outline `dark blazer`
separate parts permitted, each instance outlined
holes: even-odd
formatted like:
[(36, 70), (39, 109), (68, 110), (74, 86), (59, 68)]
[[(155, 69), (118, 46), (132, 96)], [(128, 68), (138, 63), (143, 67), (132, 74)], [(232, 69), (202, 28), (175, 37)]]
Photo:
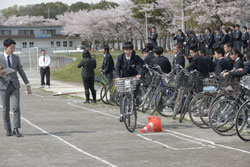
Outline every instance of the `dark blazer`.
[(224, 33), (219, 32), (221, 33), (215, 34), (214, 35), (214, 48), (220, 47), (220, 46), (223, 36), (222, 34)]
[(233, 69), (235, 69), (244, 68), (244, 64), (242, 59), (238, 59), (237, 61), (234, 61)]
[(173, 65), (173, 69), (176, 67), (174, 66), (178, 64), (181, 65), (184, 69), (185, 65), (185, 59), (181, 52), (179, 52), (176, 56), (176, 58), (174, 55), (172, 65)]
[(221, 73), (221, 72), (228, 69), (228, 64), (225, 58), (222, 58), (216, 61), (215, 73), (218, 77)]
[(207, 67), (209, 71), (210, 72), (214, 72), (215, 70), (215, 64), (212, 60), (211, 57), (207, 56), (204, 57), (206, 63), (208, 67)]
[(245, 63), (243, 71), (239, 72), (229, 72), (229, 75), (236, 77), (241, 77), (245, 75), (250, 74), (250, 61), (249, 60)]
[(163, 56), (157, 56), (159, 57), (154, 57), (156, 58), (152, 59), (152, 64), (155, 65), (159, 65), (161, 68), (162, 72), (167, 73), (171, 72), (171, 65), (168, 58)]
[(228, 34), (224, 34), (221, 41), (220, 42), (220, 46), (223, 48), (225, 44), (227, 44), (230, 40), (230, 36)]
[(142, 75), (143, 71), (143, 60), (137, 55), (133, 54), (131, 55), (129, 63), (128, 62), (124, 53), (117, 57), (117, 62), (115, 72), (116, 70), (116, 77), (122, 78), (127, 77), (135, 76), (139, 74)]
[(112, 73), (114, 70), (114, 62), (112, 56), (110, 54), (106, 54), (103, 61), (101, 68), (102, 69), (104, 74), (107, 75), (110, 73)]
[(208, 49), (211, 49), (213, 46), (214, 41), (214, 37), (210, 32), (209, 34), (205, 34), (204, 37), (204, 44), (207, 45), (208, 45)]
[(184, 43), (186, 38), (184, 34), (182, 33), (181, 35), (177, 35), (172, 39), (177, 40), (177, 44), (181, 46), (182, 49), (183, 47), (183, 43)]
[(242, 37), (242, 45), (244, 48), (248, 47), (249, 44), (246, 42), (248, 41), (250, 37), (248, 32), (243, 33), (245, 32), (241, 33), (243, 34)]
[(152, 31), (149, 38), (150, 39), (150, 43), (155, 47), (157, 47), (158, 46), (157, 41), (158, 34), (155, 32), (153, 33)]
[(94, 58), (90, 57), (86, 58), (83, 58), (81, 62), (78, 64), (78, 68), (81, 68), (82, 66), (82, 77), (85, 78), (90, 77), (94, 77), (95, 75), (94, 70), (96, 67), (96, 60)]
[(197, 56), (193, 58), (187, 69), (189, 70), (187, 71), (190, 71), (195, 70), (195, 69), (201, 73), (203, 77), (207, 77), (209, 73), (209, 71), (206, 60), (205, 59), (205, 58), (198, 55)]
[(154, 54), (153, 51), (150, 51), (148, 56), (144, 59), (144, 64), (152, 65), (150, 64), (152, 64), (151, 60), (154, 58)]
[(226, 55), (225, 61), (226, 60), (228, 64), (228, 66), (227, 70), (229, 70), (229, 71), (233, 69), (234, 63), (234, 61), (230, 58), (230, 54)]

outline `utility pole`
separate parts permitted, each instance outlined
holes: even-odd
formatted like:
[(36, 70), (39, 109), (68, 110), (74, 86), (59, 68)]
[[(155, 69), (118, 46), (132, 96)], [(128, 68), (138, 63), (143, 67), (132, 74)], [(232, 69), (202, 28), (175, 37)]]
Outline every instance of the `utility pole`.
[(185, 9), (184, 0), (181, 0), (181, 19), (182, 29), (183, 33), (186, 33), (186, 29), (185, 18)]
[(50, 19), (50, 8), (48, 8), (48, 10), (44, 12), (48, 13), (48, 19)]
[[(146, 35), (146, 43), (148, 43), (148, 34), (149, 36), (148, 31), (148, 24), (147, 13), (145, 9), (145, 23), (146, 33), (145, 31)], [(146, 0), (144, 0), (145, 6), (146, 4)]]
[(92, 5), (93, 7), (92, 2), (91, 0), (91, 2), (91, 12), (93, 9)]

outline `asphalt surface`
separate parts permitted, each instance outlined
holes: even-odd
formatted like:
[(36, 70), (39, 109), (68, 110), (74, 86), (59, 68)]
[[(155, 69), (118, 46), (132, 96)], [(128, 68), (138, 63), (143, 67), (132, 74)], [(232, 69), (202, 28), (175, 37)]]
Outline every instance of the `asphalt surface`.
[[(22, 86), (21, 97), (22, 127), (20, 131), (24, 134), (22, 138), (13, 137), (6, 137), (2, 121), (0, 123), (0, 167), (65, 167), (77, 167), (81, 166), (86, 167), (97, 167), (114, 166), (125, 167), (129, 166), (134, 167), (161, 167), (165, 166), (172, 167), (218, 167), (216, 166), (225, 167), (250, 166), (250, 142), (243, 142), (237, 136), (227, 137), (219, 136), (210, 129), (200, 129), (186, 121), (180, 124), (177, 120), (173, 120), (170, 118), (161, 118), (164, 132), (140, 134), (140, 131), (147, 122), (148, 114), (138, 113), (138, 123), (136, 131), (132, 134), (127, 131), (124, 124), (118, 121), (119, 115), (119, 108), (110, 106), (99, 103), (97, 105), (91, 104), (86, 105), (82, 103), (84, 99), (67, 96), (53, 96), (53, 85), (59, 82), (52, 82), (52, 86), (50, 90), (45, 91), (38, 88), (39, 82), (37, 74), (29, 75), (33, 89), (33, 96), (28, 96)], [(0, 114), (0, 119), (2, 120), (2, 114)]]

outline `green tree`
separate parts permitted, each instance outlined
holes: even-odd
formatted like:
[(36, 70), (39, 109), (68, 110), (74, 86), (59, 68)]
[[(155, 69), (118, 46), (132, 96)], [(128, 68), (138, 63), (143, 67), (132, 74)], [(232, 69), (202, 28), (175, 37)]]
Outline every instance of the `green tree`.
[(80, 10), (90, 10), (91, 9), (91, 5), (87, 3), (81, 2), (77, 2), (73, 4), (70, 6), (70, 11), (76, 12)]

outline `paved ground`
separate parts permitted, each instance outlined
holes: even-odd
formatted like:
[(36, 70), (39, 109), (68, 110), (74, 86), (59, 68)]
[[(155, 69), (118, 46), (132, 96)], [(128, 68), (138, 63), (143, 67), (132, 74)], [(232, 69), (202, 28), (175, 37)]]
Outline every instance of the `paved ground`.
[[(55, 167), (59, 166), (72, 167), (77, 167), (81, 166), (88, 167), (119, 166), (124, 167), (131, 166), (156, 167), (160, 166), (177, 167), (200, 167), (231, 166), (235, 167), (240, 166), (249, 166), (250, 162), (250, 143), (242, 142), (237, 136), (231, 137), (222, 137), (216, 134), (211, 130), (200, 129), (188, 122), (180, 124), (176, 121), (170, 119), (162, 118), (164, 132), (160, 133), (155, 133), (141, 134), (140, 130), (147, 122), (147, 114), (138, 113), (138, 126), (136, 132), (132, 134), (127, 131), (123, 123), (119, 123), (118, 119), (119, 115), (118, 108), (104, 105), (100, 103), (96, 105), (84, 105), (81, 98), (65, 96), (53, 96), (53, 93), (39, 89), (39, 77), (36, 73), (29, 74), (33, 89), (33, 95), (29, 96), (26, 94), (23, 86), (21, 96), (22, 128), (23, 138), (10, 137), (6, 137), (2, 122), (0, 120), (0, 167)], [(48, 91), (77, 91), (82, 90), (82, 84), (73, 84), (52, 81), (52, 88)], [(0, 118), (2, 121), (2, 114)]]

